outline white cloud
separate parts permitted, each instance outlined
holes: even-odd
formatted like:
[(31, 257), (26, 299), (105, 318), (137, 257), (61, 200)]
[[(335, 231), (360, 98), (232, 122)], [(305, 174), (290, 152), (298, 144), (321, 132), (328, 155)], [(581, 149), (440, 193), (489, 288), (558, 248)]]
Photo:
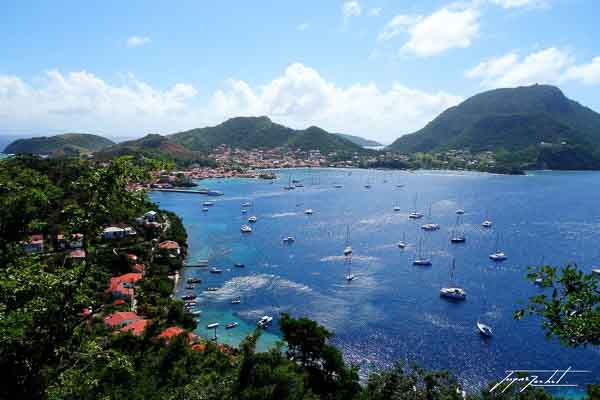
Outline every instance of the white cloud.
[(588, 64), (581, 65), (577, 66), (573, 66), (568, 69), (565, 74), (565, 79), (578, 80), (582, 81), (584, 84), (591, 85), (600, 84), (600, 56), (596, 57)]
[(456, 3), (442, 8), (427, 16), (420, 16), (399, 14), (389, 21), (378, 36), (378, 40), (389, 40), (404, 32), (408, 33), (408, 41), (402, 46), (402, 52), (424, 57), (437, 55), (454, 48), (468, 48), (479, 35), (479, 24), (480, 12), (474, 3), (467, 6)]
[(142, 36), (132, 36), (127, 39), (126, 43), (128, 47), (138, 47), (143, 46), (149, 44), (152, 40), (148, 37)]
[(298, 25), (297, 28), (300, 31), (304, 31), (308, 29), (309, 25), (308, 23), (302, 23)]
[(385, 40), (389, 40), (395, 37), (404, 32), (407, 32), (408, 28), (415, 25), (419, 21), (421, 17), (401, 14), (394, 17), (385, 25), (383, 29), (378, 36), (378, 40), (382, 41)]
[(530, 54), (522, 58), (514, 51), (503, 56), (489, 59), (482, 62), (473, 68), (467, 71), (465, 75), (469, 78), (481, 79), (482, 86), (489, 87), (509, 87), (521, 85), (527, 85), (535, 83), (556, 83), (563, 79), (563, 75), (566, 69), (573, 64), (573, 60), (569, 53), (565, 51), (554, 47), (550, 47)]
[(362, 9), (358, 1), (354, 0), (352, 1), (347, 1), (343, 3), (342, 8), (342, 13), (345, 19), (346, 18), (355, 17), (361, 15), (362, 11)]
[(377, 7), (375, 8), (371, 8), (368, 13), (369, 16), (375, 17), (380, 16), (382, 12), (382, 8), (381, 7)]
[(217, 90), (202, 104), (197, 98), (197, 90), (191, 85), (180, 83), (162, 91), (129, 75), (122, 84), (113, 85), (86, 71), (63, 74), (55, 70), (47, 72), (35, 85), (14, 76), (0, 76), (0, 127), (6, 131), (48, 133), (70, 131), (85, 131), (117, 136), (132, 136), (152, 132), (166, 133), (218, 123), (229, 117), (244, 115), (267, 115), (276, 121), (297, 128), (318, 125), (330, 131), (354, 133), (389, 143), (400, 135), (419, 129), (443, 110), (460, 102), (462, 98), (443, 92), (427, 92), (409, 87), (394, 81), (388, 89), (383, 89), (370, 82), (341, 87), (323, 78), (316, 70), (300, 64), (291, 64), (282, 75), (263, 85), (254, 87), (242, 80), (230, 80), (226, 88)]
[(544, 8), (549, 6), (548, 1), (546, 0), (488, 0), (492, 3), (506, 9), (519, 8)]

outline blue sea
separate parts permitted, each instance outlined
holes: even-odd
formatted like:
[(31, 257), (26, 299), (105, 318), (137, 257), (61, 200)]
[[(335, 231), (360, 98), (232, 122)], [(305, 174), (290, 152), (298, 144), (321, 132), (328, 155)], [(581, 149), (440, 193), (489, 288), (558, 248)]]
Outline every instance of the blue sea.
[[(272, 347), (281, 339), (277, 327), (277, 316), (282, 312), (312, 318), (336, 333), (333, 343), (340, 348), (348, 362), (359, 365), (364, 376), (369, 370), (392, 366), (395, 361), (416, 362), (425, 367), (451, 369), (471, 391), (491, 380), (500, 380), (508, 369), (548, 370), (572, 368), (592, 372), (569, 375), (569, 383), (582, 384), (600, 382), (600, 347), (568, 349), (545, 337), (538, 319), (513, 320), (512, 313), (543, 290), (526, 280), (527, 266), (548, 263), (559, 266), (573, 262), (586, 272), (600, 263), (600, 172), (536, 172), (523, 176), (501, 176), (488, 174), (435, 171), (406, 172), (324, 169), (277, 170), (277, 181), (242, 179), (204, 180), (201, 186), (225, 192), (225, 196), (209, 198), (199, 194), (153, 193), (152, 198), (164, 208), (181, 215), (189, 235), (189, 265), (204, 258), (223, 270), (223, 274), (210, 274), (206, 268), (185, 268), (177, 289), (178, 296), (187, 293), (185, 280), (194, 275), (204, 280), (195, 290), (202, 311), (196, 333), (209, 338), (212, 334), (205, 325), (219, 321), (218, 341), (235, 345), (253, 331), (260, 316), (273, 315), (275, 323), (264, 332), (259, 343), (260, 350)], [(468, 299), (459, 303), (440, 299), (439, 289), (452, 283), (464, 287)], [(457, 219), (456, 209), (465, 209), (460, 226), (468, 238), (464, 245), (450, 245), (449, 237)], [(357, 278), (349, 284), (344, 278), (349, 266), (342, 253), (348, 239), (354, 251), (350, 267)], [(432, 259), (432, 267), (412, 266), (421, 239), (423, 253)], [(493, 327), (494, 337), (486, 340), (476, 332), (478, 319)], [(252, 214), (258, 218), (251, 234), (241, 234), (240, 227)], [(487, 257), (499, 246), (509, 259), (496, 264)], [(426, 222), (440, 223), (441, 230), (424, 233), (419, 227)], [(305, 186), (291, 191), (282, 190), (292, 176)], [(426, 217), (416, 221), (407, 219), (415, 205)], [(492, 230), (480, 226), (487, 215), (494, 223)], [(404, 251), (396, 246), (404, 234), (409, 245)], [(202, 211), (203, 201), (216, 200), (207, 213)], [(247, 214), (240, 213), (244, 202), (252, 202)], [(223, 326), (232, 321), (240, 325), (228, 331)], [(296, 239), (292, 245), (281, 242), (288, 235)], [(216, 292), (203, 292), (209, 285), (221, 288)], [(455, 262), (454, 276), (449, 275), (452, 258)], [(240, 296), (242, 304), (232, 305), (231, 300)], [(235, 268), (233, 263), (244, 263), (246, 268)], [(307, 208), (314, 209), (313, 215), (304, 215)]]

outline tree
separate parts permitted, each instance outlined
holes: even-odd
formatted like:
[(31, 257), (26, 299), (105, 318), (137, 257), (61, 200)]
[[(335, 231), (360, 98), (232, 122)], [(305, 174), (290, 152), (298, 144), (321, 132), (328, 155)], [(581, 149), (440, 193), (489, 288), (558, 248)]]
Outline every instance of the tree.
[(513, 314), (516, 319), (521, 319), (526, 315), (539, 315), (543, 321), (543, 326), (547, 337), (557, 337), (562, 344), (573, 347), (592, 345), (600, 345), (600, 292), (597, 279), (591, 274), (585, 274), (574, 265), (568, 265), (561, 270), (551, 266), (531, 267), (527, 277), (533, 282), (537, 281), (546, 291), (529, 299), (529, 305)]

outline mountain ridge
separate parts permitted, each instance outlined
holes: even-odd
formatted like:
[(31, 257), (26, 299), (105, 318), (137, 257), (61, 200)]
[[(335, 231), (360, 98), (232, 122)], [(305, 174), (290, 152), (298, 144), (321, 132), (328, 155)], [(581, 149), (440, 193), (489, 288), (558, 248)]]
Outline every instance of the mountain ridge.
[(115, 144), (112, 140), (102, 136), (88, 133), (64, 133), (64, 134), (17, 139), (9, 144), (4, 148), (3, 152), (9, 154), (28, 153), (44, 155), (67, 155), (81, 153), (90, 153)]

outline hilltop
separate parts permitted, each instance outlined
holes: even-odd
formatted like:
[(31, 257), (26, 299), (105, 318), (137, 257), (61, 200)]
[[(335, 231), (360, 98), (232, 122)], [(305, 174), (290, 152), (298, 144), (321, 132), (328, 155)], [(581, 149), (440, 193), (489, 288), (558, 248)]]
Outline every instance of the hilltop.
[(347, 139), (328, 132), (318, 127), (312, 127), (302, 130), (296, 130), (273, 122), (267, 117), (240, 117), (232, 118), (216, 126), (194, 129), (173, 134), (169, 136), (175, 142), (191, 150), (198, 151), (209, 151), (222, 144), (243, 149), (285, 147), (307, 151), (317, 149), (324, 153), (333, 151), (342, 152), (364, 152), (363, 148)]
[(119, 156), (130, 155), (138, 157), (143, 157), (175, 162), (179, 165), (185, 165), (193, 163), (205, 164), (207, 161), (203, 153), (190, 150), (172, 140), (171, 138), (157, 134), (149, 134), (139, 139), (130, 140), (105, 148), (100, 151), (95, 153), (94, 157), (99, 160), (107, 160)]
[(113, 145), (113, 141), (104, 137), (97, 135), (82, 133), (68, 133), (64, 134), (46, 137), (35, 137), (27, 139), (18, 139), (7, 145), (3, 152), (9, 154), (29, 154), (52, 155), (65, 155), (94, 152)]
[(376, 147), (383, 146), (382, 144), (374, 140), (368, 139), (361, 137), (353, 135), (346, 134), (340, 133), (335, 133), (334, 135), (341, 137), (350, 141), (362, 147)]

